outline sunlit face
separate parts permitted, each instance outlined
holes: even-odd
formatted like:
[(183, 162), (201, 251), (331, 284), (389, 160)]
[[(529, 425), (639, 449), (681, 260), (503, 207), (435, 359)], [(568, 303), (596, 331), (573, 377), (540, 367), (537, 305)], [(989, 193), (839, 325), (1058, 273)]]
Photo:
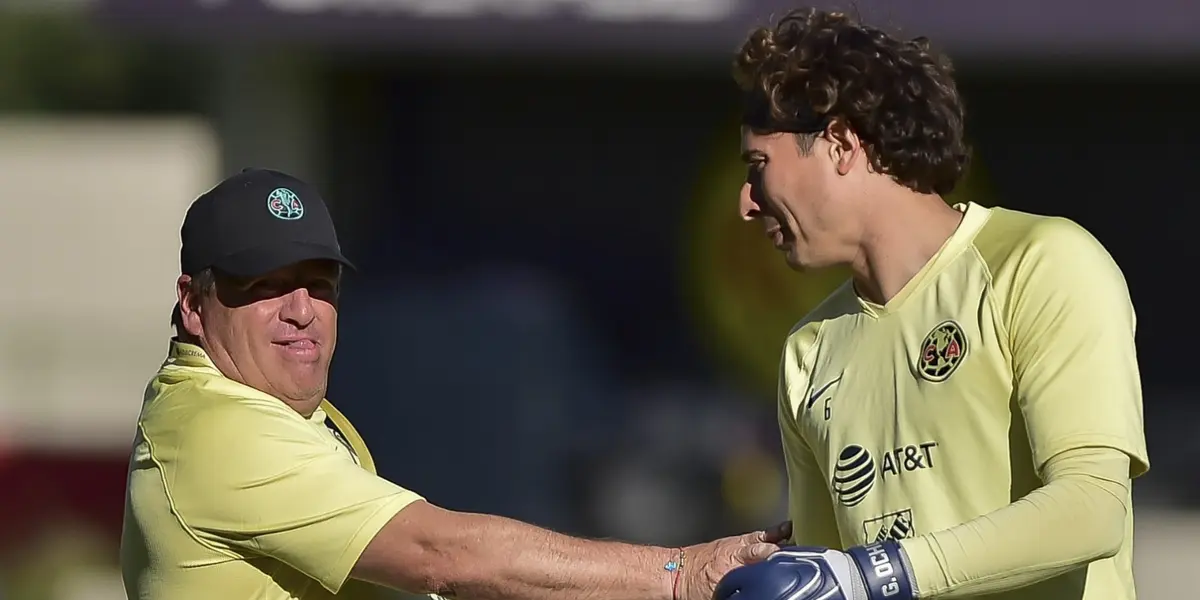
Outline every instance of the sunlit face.
[(245, 280), (217, 274), (216, 293), (193, 299), (187, 292), (187, 275), (179, 279), (181, 311), (185, 328), (198, 339), (218, 368), (228, 377), (285, 401), (303, 414), (311, 414), (326, 395), (328, 372), (337, 337), (337, 296), (340, 271), (336, 263), (328, 261), (307, 261), (280, 269), (261, 277)]
[(843, 263), (847, 260), (844, 236), (848, 223), (847, 208), (838, 200), (838, 193), (844, 185), (842, 177), (848, 170), (840, 151), (823, 136), (817, 138), (809, 152), (802, 151), (795, 134), (787, 133), (759, 134), (743, 126), (742, 131), (742, 157), (748, 166), (747, 179), (741, 190), (739, 207), (743, 220), (760, 222), (766, 235), (783, 254), (788, 264), (795, 269), (819, 268)]

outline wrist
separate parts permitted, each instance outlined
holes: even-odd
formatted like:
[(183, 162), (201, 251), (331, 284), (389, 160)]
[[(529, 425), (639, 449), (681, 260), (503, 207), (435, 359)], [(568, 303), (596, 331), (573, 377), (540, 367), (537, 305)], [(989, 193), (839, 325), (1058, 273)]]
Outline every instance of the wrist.
[(684, 584), (684, 571), (687, 566), (687, 548), (677, 547), (668, 551), (668, 555), (661, 564), (660, 572), (665, 573), (665, 589), (662, 597), (666, 600), (680, 600), (683, 594)]
[(903, 549), (897, 541), (888, 540), (883, 542), (850, 548), (846, 552), (857, 567), (863, 578), (868, 600), (915, 600), (917, 596), (916, 585), (906, 556)]

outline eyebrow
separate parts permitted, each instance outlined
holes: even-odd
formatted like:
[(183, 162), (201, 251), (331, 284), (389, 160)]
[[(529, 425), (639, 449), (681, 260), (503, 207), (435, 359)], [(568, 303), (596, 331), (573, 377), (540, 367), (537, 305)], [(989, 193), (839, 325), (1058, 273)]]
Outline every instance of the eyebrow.
[(760, 151), (756, 150), (746, 150), (741, 153), (740, 157), (742, 162), (748, 163), (760, 160), (765, 157), (765, 154)]

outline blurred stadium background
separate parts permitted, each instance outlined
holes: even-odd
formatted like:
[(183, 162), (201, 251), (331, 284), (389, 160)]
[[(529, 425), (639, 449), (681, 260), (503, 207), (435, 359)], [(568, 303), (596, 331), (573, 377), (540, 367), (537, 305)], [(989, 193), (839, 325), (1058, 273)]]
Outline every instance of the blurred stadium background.
[[(126, 456), (144, 382), (164, 357), (178, 256), (178, 227), (188, 202), (225, 175), (251, 165), (290, 170), (323, 188), (359, 273), (347, 281), (331, 394), (371, 443), (383, 474), (451, 508), (497, 512), (570, 532), (668, 544), (686, 543), (764, 525), (782, 518), (784, 493), (773, 410), (773, 381), (779, 347), (790, 325), (830, 289), (840, 274), (798, 276), (787, 271), (762, 238), (736, 220), (738, 99), (726, 72), (731, 52), (747, 29), (794, 5), (783, 0), (1, 0), (0, 5), (0, 452), (0, 597), (4, 600), (112, 600), (124, 598), (116, 565)], [(1152, 472), (1136, 485), (1139, 587), (1145, 600), (1174, 600), (1196, 593), (1182, 580), (1200, 532), (1200, 413), (1192, 359), (1196, 334), (1186, 284), (1196, 263), (1194, 176), (1200, 137), (1200, 5), (1164, 0), (957, 2), (860, 0), (856, 6), (869, 20), (933, 38), (956, 57), (977, 153), (971, 176), (954, 198), (1072, 217), (1097, 234), (1124, 268), (1137, 306)]]

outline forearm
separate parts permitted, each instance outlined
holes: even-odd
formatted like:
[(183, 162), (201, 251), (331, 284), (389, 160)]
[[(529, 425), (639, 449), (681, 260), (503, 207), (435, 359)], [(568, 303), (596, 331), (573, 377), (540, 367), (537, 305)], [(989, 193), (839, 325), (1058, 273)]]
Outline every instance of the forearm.
[(1060, 575), (1115, 553), (1124, 538), (1128, 505), (1128, 457), (1118, 451), (1106, 449), (1086, 449), (1069, 452), (1052, 460), (1046, 466), (1046, 485), (1010, 505), (952, 528), (902, 541), (916, 581), (920, 597), (955, 598), (1012, 590)]
[(675, 574), (663, 567), (677, 555), (673, 549), (574, 538), (505, 517), (449, 511), (420, 500), (402, 510), (370, 541), (350, 576), (408, 592), (429, 593), (472, 600), (559, 600), (566, 598), (585, 600), (671, 600)]
[(533, 600), (569, 598), (583, 600), (671, 600), (674, 575), (664, 569), (664, 565), (675, 557), (676, 550), (614, 542), (585, 540), (560, 534), (506, 518), (488, 515), (468, 514), (461, 519), (463, 525), (428, 548), (434, 563), (432, 592), (472, 600)]

